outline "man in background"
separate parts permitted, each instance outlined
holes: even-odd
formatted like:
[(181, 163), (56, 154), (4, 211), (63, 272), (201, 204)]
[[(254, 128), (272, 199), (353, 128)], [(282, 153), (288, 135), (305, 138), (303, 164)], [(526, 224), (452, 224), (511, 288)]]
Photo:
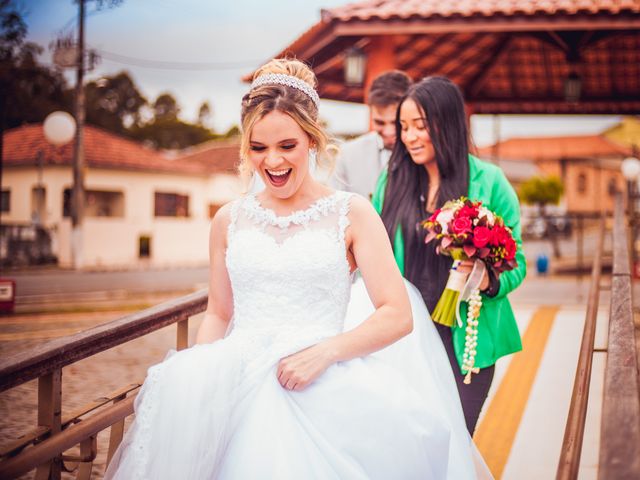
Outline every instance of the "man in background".
[(395, 122), (398, 105), (412, 83), (410, 77), (403, 72), (395, 70), (382, 73), (372, 81), (367, 102), (370, 108), (370, 117), (373, 130), (341, 145), (340, 151), (330, 183), (334, 188), (357, 193), (370, 199), (374, 190), (380, 172), (386, 167), (396, 140), (396, 129)]

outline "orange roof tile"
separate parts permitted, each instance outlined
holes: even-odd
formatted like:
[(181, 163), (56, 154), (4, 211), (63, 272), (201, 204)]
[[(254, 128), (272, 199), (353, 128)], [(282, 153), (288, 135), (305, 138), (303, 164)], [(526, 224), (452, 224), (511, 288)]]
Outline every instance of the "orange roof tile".
[[(444, 75), (460, 86), (473, 113), (637, 114), (640, 109), (639, 83), (640, 75), (640, 0), (365, 0), (322, 11), (320, 20), (280, 52), (276, 57), (293, 56), (307, 62), (316, 72), (320, 98), (363, 103), (365, 95), (363, 86), (345, 85), (343, 54), (354, 45), (362, 48), (367, 55), (374, 55), (379, 47), (373, 39), (384, 38), (393, 52), (395, 68), (406, 71), (414, 80), (430, 75)], [(581, 89), (579, 102), (566, 101), (565, 82), (573, 74), (579, 75)], [(373, 66), (369, 74), (379, 73)], [(242, 78), (249, 82), (251, 74)]]
[(240, 144), (238, 139), (224, 141), (210, 141), (183, 150), (177, 160), (185, 164), (190, 164), (199, 165), (217, 172), (237, 173), (237, 168), (240, 157)]
[(526, 16), (544, 14), (554, 15), (563, 13), (570, 15), (580, 14), (617, 13), (621, 11), (640, 12), (640, 0), (634, 0), (473, 0), (367, 0), (323, 11), (323, 20), (336, 19), (342, 21), (380, 19), (398, 19), (460, 16), (464, 17), (501, 15), (510, 16), (522, 15)]
[[(97, 168), (169, 172), (199, 175), (206, 175), (228, 169), (225, 160), (208, 162), (190, 161), (182, 161), (182, 157), (170, 160), (165, 154), (133, 141), (92, 126), (85, 126), (84, 133), (85, 161), (87, 166)], [(72, 165), (73, 149), (73, 141), (61, 147), (55, 147), (47, 142), (44, 136), (42, 124), (29, 124), (4, 132), (3, 162), (5, 166), (19, 166), (36, 165), (38, 161), (38, 152), (42, 152), (44, 165)]]
[[(618, 158), (630, 155), (631, 149), (614, 143), (599, 135), (591, 136), (572, 136), (550, 137), (520, 138), (513, 138), (502, 141), (497, 144), (500, 159), (521, 160), (533, 160), (538, 161), (547, 160), (570, 159)], [(483, 158), (492, 158), (496, 147), (492, 145), (478, 149), (478, 155)]]

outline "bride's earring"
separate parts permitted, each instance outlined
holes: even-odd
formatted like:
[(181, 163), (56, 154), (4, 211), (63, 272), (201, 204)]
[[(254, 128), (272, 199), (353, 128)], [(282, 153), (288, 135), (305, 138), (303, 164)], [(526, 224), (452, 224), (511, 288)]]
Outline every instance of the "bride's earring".
[(317, 150), (314, 148), (310, 148), (308, 154), (309, 161), (310, 165), (315, 165), (317, 158)]

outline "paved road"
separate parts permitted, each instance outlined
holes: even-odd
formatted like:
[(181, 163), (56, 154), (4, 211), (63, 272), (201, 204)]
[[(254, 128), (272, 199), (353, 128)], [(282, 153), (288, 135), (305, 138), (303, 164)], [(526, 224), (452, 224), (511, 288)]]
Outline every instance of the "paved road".
[(57, 269), (50, 269), (16, 272), (3, 272), (2, 277), (12, 278), (16, 281), (17, 303), (37, 301), (40, 295), (46, 301), (48, 296), (82, 294), (93, 292), (125, 292), (129, 294), (136, 294), (144, 292), (159, 292), (193, 290), (205, 287), (208, 281), (208, 267), (198, 267), (188, 268), (181, 268), (104, 272), (79, 272)]

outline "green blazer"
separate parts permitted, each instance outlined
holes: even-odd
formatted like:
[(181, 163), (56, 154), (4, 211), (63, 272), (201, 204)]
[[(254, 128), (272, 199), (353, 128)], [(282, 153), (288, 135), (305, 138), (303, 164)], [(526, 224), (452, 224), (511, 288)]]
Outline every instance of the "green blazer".
[[(483, 368), (493, 365), (499, 357), (522, 350), (521, 340), (514, 314), (507, 295), (521, 284), (526, 274), (526, 261), (522, 248), (519, 201), (515, 192), (500, 168), (469, 155), (469, 173), (470, 177), (468, 197), (473, 200), (482, 201), (483, 205), (503, 218), (507, 226), (511, 228), (517, 244), (516, 258), (518, 265), (516, 269), (500, 274), (500, 290), (494, 298), (483, 295), (483, 304), (479, 319), (476, 367)], [(456, 326), (452, 327), (454, 348), (459, 365), (462, 365), (462, 357), (465, 346), (467, 303), (462, 301), (461, 310), (462, 328)], [(388, 172), (385, 168), (379, 177), (372, 199), (373, 204), (378, 213), (382, 212)], [(402, 232), (398, 227), (393, 243), (394, 255), (401, 272), (404, 274), (404, 244)]]

